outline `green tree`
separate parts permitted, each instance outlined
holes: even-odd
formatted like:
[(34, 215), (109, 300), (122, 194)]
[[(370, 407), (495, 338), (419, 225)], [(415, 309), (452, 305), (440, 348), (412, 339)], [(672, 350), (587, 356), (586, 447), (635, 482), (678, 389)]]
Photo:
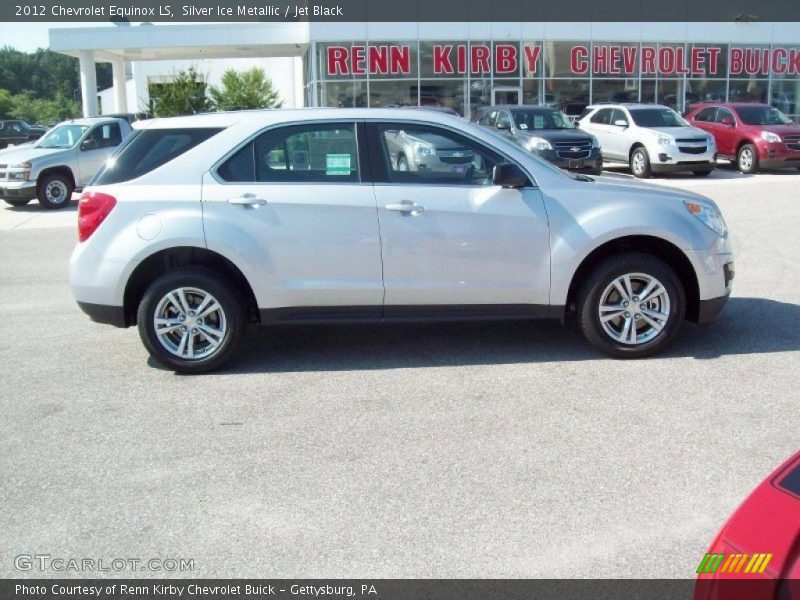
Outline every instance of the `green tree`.
[(270, 79), (262, 68), (256, 67), (240, 72), (230, 69), (224, 72), (219, 87), (211, 87), (209, 91), (212, 106), (216, 109), (221, 111), (272, 108), (280, 108), (282, 103)]
[(11, 95), (8, 90), (0, 88), (0, 118), (8, 118), (10, 115), (10, 111), (13, 109), (14, 105), (13, 99)]
[(209, 110), (210, 106), (206, 93), (206, 83), (193, 66), (188, 69), (174, 72), (172, 81), (164, 83), (150, 83), (148, 89), (151, 102), (151, 112), (157, 117), (166, 117), (192, 114)]
[(80, 116), (81, 112), (79, 105), (70, 98), (60, 94), (52, 99), (35, 97), (32, 92), (24, 92), (10, 97), (10, 108), (7, 112), (8, 117), (25, 120), (30, 123), (47, 124)]

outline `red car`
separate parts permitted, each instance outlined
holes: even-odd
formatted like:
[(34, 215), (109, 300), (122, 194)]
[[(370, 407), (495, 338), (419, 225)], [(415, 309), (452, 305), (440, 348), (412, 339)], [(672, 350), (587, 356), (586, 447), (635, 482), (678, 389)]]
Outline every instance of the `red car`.
[(767, 477), (736, 510), (718, 534), (698, 566), (694, 600), (756, 600), (800, 597), (800, 452), (798, 452)]
[(795, 124), (784, 114), (769, 105), (756, 103), (720, 103), (712, 102), (696, 104), (688, 112), (685, 117), (691, 124), (712, 134), (715, 139), (719, 156), (735, 161), (740, 171), (744, 173), (755, 173), (761, 168), (772, 168), (793, 167), (800, 170), (800, 125)]

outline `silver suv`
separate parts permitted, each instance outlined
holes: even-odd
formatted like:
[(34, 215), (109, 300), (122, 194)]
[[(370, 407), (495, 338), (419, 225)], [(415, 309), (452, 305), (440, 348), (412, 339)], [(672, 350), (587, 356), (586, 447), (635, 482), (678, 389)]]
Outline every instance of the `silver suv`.
[(579, 128), (595, 136), (600, 144), (604, 161), (629, 163), (633, 175), (639, 178), (648, 178), (654, 173), (689, 171), (699, 176), (709, 175), (715, 167), (717, 150), (714, 137), (698, 128), (692, 126), (673, 110), (665, 106), (648, 104), (590, 105), (578, 122)]
[(126, 327), (137, 324), (144, 345), (156, 360), (179, 372), (202, 372), (221, 366), (237, 351), (248, 323), (271, 324), (486, 318), (563, 319), (573, 313), (590, 343), (616, 358), (652, 355), (672, 341), (684, 320), (711, 322), (727, 301), (734, 271), (728, 231), (716, 204), (703, 196), (664, 188), (613, 184), (563, 172), (514, 143), (456, 117), (427, 111), (344, 109), (311, 109), (212, 114), (136, 123), (134, 136), (105, 166), (82, 195), (79, 205), (79, 242), (71, 258), (70, 283), (80, 307), (95, 321)]
[(68, 206), (74, 190), (83, 188), (95, 173), (133, 130), (125, 119), (104, 117), (66, 121), (54, 127), (36, 142), (0, 151), (0, 198), (14, 206), (23, 206), (36, 197), (44, 208), (53, 209)]

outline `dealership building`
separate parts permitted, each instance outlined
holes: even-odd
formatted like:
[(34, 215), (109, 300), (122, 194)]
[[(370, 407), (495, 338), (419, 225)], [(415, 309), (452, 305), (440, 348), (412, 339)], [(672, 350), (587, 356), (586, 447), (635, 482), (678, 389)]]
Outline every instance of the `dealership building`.
[[(800, 116), (800, 22), (754, 22), (746, 16), (739, 22), (575, 22), (241, 23), (158, 25), (149, 24), (50, 30), (50, 49), (80, 58), (81, 88), (85, 113), (142, 111), (150, 107), (152, 83), (166, 83), (178, 69), (192, 64), (213, 85), (224, 69), (263, 65), (287, 106), (371, 107), (432, 105), (450, 107), (464, 115), (486, 104), (543, 104), (557, 106), (569, 113), (579, 112), (589, 102), (658, 102), (682, 111), (691, 103), (704, 100), (755, 101), (769, 103), (796, 119)], [(100, 91), (96, 87), (95, 62), (112, 63), (114, 88)]]

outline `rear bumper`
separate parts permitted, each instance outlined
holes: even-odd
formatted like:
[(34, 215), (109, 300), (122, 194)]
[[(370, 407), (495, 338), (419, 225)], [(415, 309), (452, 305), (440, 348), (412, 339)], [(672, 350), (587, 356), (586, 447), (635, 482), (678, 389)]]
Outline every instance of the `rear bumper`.
[(115, 306), (95, 304), (78, 301), (77, 303), (80, 309), (94, 322), (112, 325), (118, 327), (128, 327), (126, 320), (123, 306)]

